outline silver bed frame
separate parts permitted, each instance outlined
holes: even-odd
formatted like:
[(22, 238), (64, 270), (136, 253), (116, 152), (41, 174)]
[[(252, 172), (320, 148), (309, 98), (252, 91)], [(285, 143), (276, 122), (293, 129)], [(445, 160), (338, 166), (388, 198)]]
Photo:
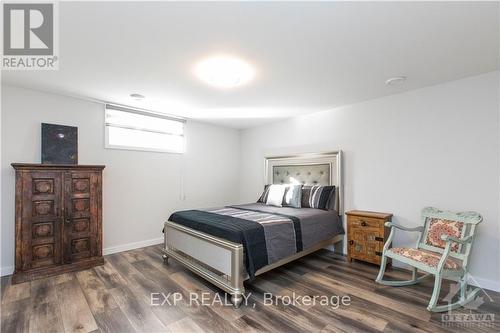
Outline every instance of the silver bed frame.
[[(244, 250), (242, 244), (232, 242), (168, 221), (164, 225), (164, 240), (163, 259), (166, 265), (171, 257), (190, 270), (231, 295), (231, 301), (235, 307), (240, 307), (245, 291), (243, 282), (249, 278), (244, 265)], [(308, 185), (335, 185), (337, 190), (337, 197), (336, 207), (341, 217), (343, 213), (342, 160), (342, 151), (274, 157), (266, 157), (265, 162), (265, 183), (283, 184), (292, 183), (300, 183)], [(344, 235), (339, 235), (321, 242), (305, 250), (261, 268), (256, 272), (256, 276), (326, 247), (341, 243), (344, 239)]]

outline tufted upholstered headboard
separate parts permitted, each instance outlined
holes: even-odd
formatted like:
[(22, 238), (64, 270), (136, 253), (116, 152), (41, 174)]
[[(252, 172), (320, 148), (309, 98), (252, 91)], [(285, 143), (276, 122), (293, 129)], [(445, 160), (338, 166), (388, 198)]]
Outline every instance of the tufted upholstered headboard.
[(273, 175), (272, 180), (272, 184), (290, 184), (313, 185), (330, 185), (331, 181), (331, 164), (311, 164), (309, 165), (274, 165), (272, 171)]
[(336, 152), (324, 153), (305, 154), (286, 156), (266, 157), (265, 162), (265, 184), (292, 184), (315, 185), (335, 185), (337, 193), (337, 205), (339, 214), (343, 214), (343, 199), (341, 150)]

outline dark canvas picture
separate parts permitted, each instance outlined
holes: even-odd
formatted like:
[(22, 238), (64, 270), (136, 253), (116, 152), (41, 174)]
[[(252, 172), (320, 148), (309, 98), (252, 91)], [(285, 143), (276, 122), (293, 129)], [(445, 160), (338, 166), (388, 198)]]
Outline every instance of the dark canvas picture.
[(42, 134), (42, 164), (77, 164), (78, 162), (77, 127), (43, 123), (41, 124)]

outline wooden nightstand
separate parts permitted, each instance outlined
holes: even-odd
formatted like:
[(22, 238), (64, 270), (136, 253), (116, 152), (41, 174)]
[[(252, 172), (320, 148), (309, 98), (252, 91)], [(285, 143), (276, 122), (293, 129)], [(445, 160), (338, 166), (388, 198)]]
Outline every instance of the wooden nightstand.
[(346, 213), (347, 217), (347, 231), (348, 253), (348, 260), (356, 259), (380, 265), (383, 247), (389, 235), (390, 229), (384, 226), (384, 223), (392, 220), (392, 214), (375, 212), (353, 210)]

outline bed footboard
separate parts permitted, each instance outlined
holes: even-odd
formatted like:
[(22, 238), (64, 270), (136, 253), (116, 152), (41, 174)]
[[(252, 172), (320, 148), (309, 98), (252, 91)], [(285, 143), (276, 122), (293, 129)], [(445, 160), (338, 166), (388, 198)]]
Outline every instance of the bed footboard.
[[(241, 305), (245, 291), (243, 282), (249, 277), (244, 267), (244, 250), (242, 245), (209, 235), (169, 221), (165, 225), (163, 257), (166, 263), (169, 258), (173, 258), (192, 271), (231, 295), (231, 301), (236, 308)], [(258, 275), (297, 259), (333, 244), (343, 241), (344, 235), (338, 235), (332, 238), (322, 241), (312, 247), (259, 269), (254, 275)]]
[(168, 258), (172, 258), (176, 260), (198, 275), (227, 292), (231, 295), (231, 300), (235, 307), (239, 307), (243, 299), (242, 295), (245, 293), (243, 283), (246, 273), (244, 268), (243, 255), (243, 246), (238, 244), (194, 230), (172, 222), (165, 222), (164, 245), (164, 260), (168, 262)]

